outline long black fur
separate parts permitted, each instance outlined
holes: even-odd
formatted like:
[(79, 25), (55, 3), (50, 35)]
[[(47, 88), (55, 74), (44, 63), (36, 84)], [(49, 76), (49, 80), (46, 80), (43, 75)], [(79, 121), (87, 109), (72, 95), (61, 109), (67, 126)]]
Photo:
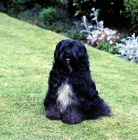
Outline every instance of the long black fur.
[[(79, 123), (84, 120), (93, 119), (97, 119), (98, 117), (105, 116), (110, 116), (111, 112), (110, 108), (109, 107), (104, 101), (104, 100), (99, 97), (98, 92), (96, 89), (96, 86), (94, 82), (91, 77), (90, 73), (88, 57), (87, 52), (85, 47), (81, 42), (74, 40), (61, 40), (57, 45), (54, 54), (54, 63), (52, 69), (50, 73), (48, 84), (48, 90), (46, 96), (44, 100), (44, 104), (46, 112), (46, 117), (52, 120), (62, 120), (62, 122), (69, 124), (74, 124)], [(72, 102), (68, 104), (65, 108), (61, 106), (58, 100), (59, 93), (59, 87), (60, 87), (66, 83), (71, 86), (71, 95), (68, 91), (67, 95), (69, 99), (70, 98)]]

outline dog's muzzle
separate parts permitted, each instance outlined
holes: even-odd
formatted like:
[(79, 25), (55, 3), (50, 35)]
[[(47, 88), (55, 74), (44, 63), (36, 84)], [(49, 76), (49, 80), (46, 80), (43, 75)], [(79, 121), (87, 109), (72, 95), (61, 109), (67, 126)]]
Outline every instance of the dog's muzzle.
[(66, 51), (65, 54), (65, 58), (67, 63), (69, 63), (69, 62), (71, 59), (71, 52), (70, 51)]

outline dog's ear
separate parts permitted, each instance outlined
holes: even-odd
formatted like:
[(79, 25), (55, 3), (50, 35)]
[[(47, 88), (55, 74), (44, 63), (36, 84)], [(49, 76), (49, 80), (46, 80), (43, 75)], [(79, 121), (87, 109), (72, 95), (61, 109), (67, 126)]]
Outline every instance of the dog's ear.
[(59, 58), (59, 50), (58, 52), (60, 45), (60, 41), (56, 46), (54, 53), (54, 61), (58, 60)]
[(54, 54), (54, 58), (55, 62), (59, 60), (60, 60), (60, 52), (62, 48), (64, 40), (63, 40), (59, 42), (56, 46)]
[(79, 48), (79, 54), (80, 58), (84, 58), (85, 56), (85, 59), (88, 59), (88, 56), (87, 51), (84, 45), (84, 44), (79, 41), (76, 41), (77, 45)]
[[(82, 67), (81, 68), (82, 69), (87, 70), (85, 69), (89, 69), (89, 65), (88, 56), (86, 48), (82, 42), (78, 41), (76, 41), (77, 45), (79, 49), (79, 53), (80, 63)], [(84, 66), (82, 66), (82, 65), (83, 65)]]

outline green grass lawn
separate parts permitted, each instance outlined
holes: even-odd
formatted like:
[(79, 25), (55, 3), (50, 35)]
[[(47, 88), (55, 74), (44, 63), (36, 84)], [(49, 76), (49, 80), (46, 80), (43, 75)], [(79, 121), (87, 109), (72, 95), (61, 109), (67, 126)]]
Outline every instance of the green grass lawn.
[(47, 84), (49, 72), (51, 70), (53, 58), (53, 52), (57, 43), (62, 39), (66, 38), (50, 31), (44, 30), (12, 18), (4, 14), (0, 13), (0, 140), (137, 140), (138, 138), (138, 64), (132, 63), (120, 58), (118, 58), (112, 55), (98, 50), (86, 45), (89, 56), (90, 68), (92, 72), (92, 76), (97, 85), (97, 88), (101, 97), (111, 106), (114, 115), (110, 117), (104, 117), (97, 120), (89, 120), (76, 125), (68, 125), (64, 124), (60, 121), (53, 121), (49, 120), (45, 117), (45, 113), (43, 105), (43, 101), (47, 88)]

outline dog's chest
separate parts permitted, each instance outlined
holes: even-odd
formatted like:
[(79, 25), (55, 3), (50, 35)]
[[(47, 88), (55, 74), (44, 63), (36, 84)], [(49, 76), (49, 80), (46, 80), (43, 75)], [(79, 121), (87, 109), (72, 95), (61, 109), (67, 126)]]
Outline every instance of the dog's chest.
[(75, 100), (75, 96), (72, 89), (71, 85), (69, 85), (69, 84), (65, 82), (66, 83), (62, 83), (62, 84), (58, 89), (57, 95), (58, 93), (57, 104), (59, 105), (60, 109), (61, 112), (65, 110), (68, 106), (74, 103), (75, 102), (74, 98)]

